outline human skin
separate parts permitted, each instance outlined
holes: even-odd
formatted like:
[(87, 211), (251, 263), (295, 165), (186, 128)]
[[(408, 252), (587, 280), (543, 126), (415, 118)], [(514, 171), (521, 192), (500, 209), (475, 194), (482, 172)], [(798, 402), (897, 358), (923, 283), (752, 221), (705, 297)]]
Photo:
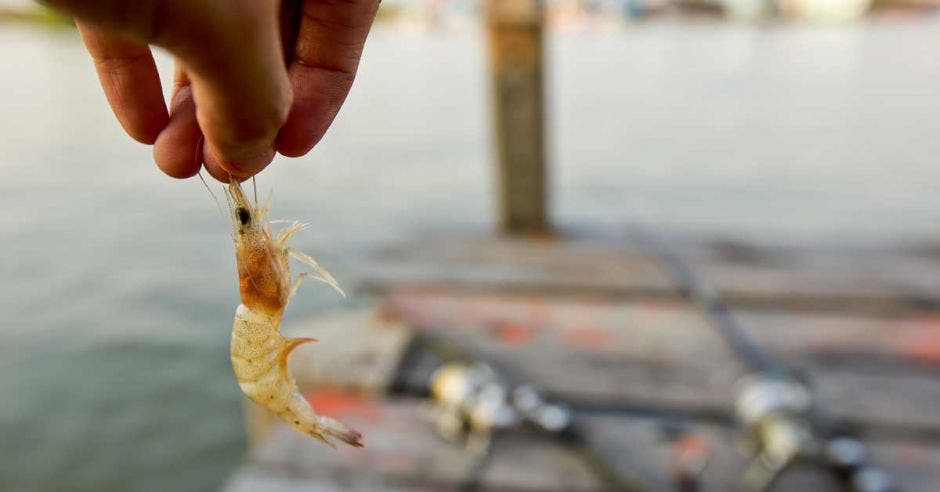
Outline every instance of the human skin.
[[(45, 0), (45, 4), (74, 17), (86, 47), (91, 56), (109, 104), (124, 130), (137, 141), (153, 145), (153, 159), (163, 172), (178, 179), (194, 176), (203, 166), (214, 178), (227, 182), (231, 177), (248, 178), (265, 168), (277, 152), (294, 158), (306, 154), (321, 139), (342, 105), (352, 85), (364, 44), (380, 1), (376, 0), (303, 0), (299, 17), (291, 12), (281, 17), (279, 0)], [(176, 67), (169, 107), (165, 101), (150, 45), (160, 46), (174, 55)], [(299, 25), (294, 46), (282, 46), (281, 23)], [(285, 66), (285, 51), (290, 61)]]

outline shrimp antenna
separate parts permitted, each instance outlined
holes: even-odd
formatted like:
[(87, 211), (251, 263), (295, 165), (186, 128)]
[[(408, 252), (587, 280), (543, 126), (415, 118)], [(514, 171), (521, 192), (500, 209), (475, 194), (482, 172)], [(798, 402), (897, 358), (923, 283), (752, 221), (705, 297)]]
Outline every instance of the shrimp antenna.
[[(224, 185), (222, 189), (223, 196), (225, 197), (225, 202), (229, 211), (229, 219), (231, 222), (231, 224), (235, 224), (237, 220), (235, 216), (234, 206), (232, 202), (232, 198), (227, 194)], [(233, 240), (236, 240), (237, 231), (233, 229), (231, 233)]]
[(225, 190), (223, 186), (223, 193), (226, 199), (226, 201), (227, 207), (230, 213), (230, 218), (234, 223), (235, 217), (235, 213), (231, 199), (226, 193), (225, 195)]
[(218, 199), (216, 195), (214, 194), (204, 178), (200, 170), (197, 174), (199, 178), (203, 185), (210, 195), (214, 202), (223, 220), (225, 219), (225, 216)]
[(257, 210), (259, 204), (258, 199), (257, 191), (256, 178), (255, 176), (252, 176), (252, 180), (253, 192), (255, 207)]

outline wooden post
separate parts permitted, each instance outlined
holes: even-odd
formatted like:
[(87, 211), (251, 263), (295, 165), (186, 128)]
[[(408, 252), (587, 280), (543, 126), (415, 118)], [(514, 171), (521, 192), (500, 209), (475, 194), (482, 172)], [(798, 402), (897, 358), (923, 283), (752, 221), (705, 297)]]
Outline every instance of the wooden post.
[(539, 0), (486, 0), (486, 17), (490, 51), (494, 121), (499, 187), (500, 227), (503, 233), (521, 233), (546, 232), (549, 228), (547, 212), (543, 95), (543, 2)]

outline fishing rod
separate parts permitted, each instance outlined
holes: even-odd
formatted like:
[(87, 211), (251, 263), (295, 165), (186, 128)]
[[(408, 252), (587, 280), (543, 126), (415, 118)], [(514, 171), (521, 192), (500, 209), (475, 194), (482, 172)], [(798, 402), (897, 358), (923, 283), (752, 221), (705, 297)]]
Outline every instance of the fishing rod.
[[(753, 341), (715, 290), (700, 280), (689, 264), (663, 239), (646, 234), (644, 238), (649, 250), (655, 251), (680, 286), (681, 294), (703, 314), (709, 325), (749, 371), (737, 386), (734, 421), (742, 427), (753, 458), (742, 478), (743, 488), (753, 491), (769, 490), (787, 470), (799, 464), (822, 465), (840, 479), (851, 492), (894, 492), (898, 490), (887, 473), (870, 462), (865, 447), (859, 440), (835, 431), (815, 403), (807, 383), (798, 378)], [(607, 457), (592, 446), (571, 407), (558, 401), (548, 400), (534, 385), (515, 381), (451, 343), (425, 332), (418, 336), (401, 360), (391, 392), (431, 398), (434, 403), (431, 416), (438, 433), (450, 440), (463, 442), (472, 459), (462, 489), (476, 491), (492, 456), (493, 444), (510, 431), (528, 427), (562, 442), (585, 462), (609, 490), (642, 490), (647, 487), (624, 475)], [(675, 478), (682, 490), (695, 490), (707, 459), (695, 458), (691, 467)]]
[(605, 490), (631, 492), (641, 492), (647, 490), (643, 485), (619, 472), (606, 456), (592, 446), (575, 412), (566, 404), (548, 398), (534, 385), (514, 380), (485, 362), (469, 356), (449, 342), (427, 334), (421, 334), (415, 338), (402, 360), (390, 389), (390, 393), (426, 397), (432, 400), (429, 415), (438, 433), (449, 441), (461, 443), (471, 458), (465, 477), (459, 488), (468, 491), (480, 490), (483, 476), (491, 462), (493, 446), (513, 431), (531, 430), (557, 441), (579, 458), (602, 484)]
[(679, 286), (681, 294), (701, 311), (711, 327), (731, 351), (751, 372), (741, 380), (735, 405), (735, 417), (744, 430), (754, 457), (742, 480), (744, 487), (754, 491), (767, 491), (788, 468), (800, 462), (822, 463), (842, 480), (847, 489), (853, 492), (894, 492), (898, 489), (887, 473), (870, 462), (864, 445), (857, 439), (834, 432), (815, 402), (808, 386), (762, 349), (750, 338), (716, 290), (701, 280), (690, 265), (679, 255), (663, 237), (641, 230), (638, 236), (668, 269)]

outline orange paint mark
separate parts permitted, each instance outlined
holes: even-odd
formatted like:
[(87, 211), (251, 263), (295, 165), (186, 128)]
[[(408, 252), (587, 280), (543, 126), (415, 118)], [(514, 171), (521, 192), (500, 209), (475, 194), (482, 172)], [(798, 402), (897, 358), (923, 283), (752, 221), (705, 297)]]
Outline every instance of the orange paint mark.
[(594, 327), (583, 327), (581, 328), (575, 328), (567, 330), (564, 335), (564, 341), (568, 344), (578, 347), (597, 351), (609, 349), (613, 342), (613, 337), (608, 331)]
[(711, 450), (708, 442), (704, 436), (697, 434), (684, 434), (673, 445), (670, 467), (677, 483), (682, 489), (693, 488), (696, 484), (709, 458)]
[(318, 414), (325, 415), (340, 419), (353, 415), (360, 419), (373, 421), (380, 417), (381, 410), (374, 400), (361, 393), (345, 390), (331, 389), (308, 391), (304, 396)]
[(677, 457), (684, 459), (699, 459), (708, 455), (710, 451), (710, 447), (708, 441), (702, 436), (698, 434), (684, 434), (675, 444), (675, 449)]
[(531, 327), (526, 325), (515, 323), (503, 323), (494, 327), (492, 331), (493, 335), (505, 343), (512, 345), (521, 345), (529, 343), (535, 338), (535, 330)]
[(918, 329), (903, 332), (898, 341), (898, 347), (899, 351), (903, 357), (912, 359), (931, 364), (940, 364), (940, 325), (931, 322)]

